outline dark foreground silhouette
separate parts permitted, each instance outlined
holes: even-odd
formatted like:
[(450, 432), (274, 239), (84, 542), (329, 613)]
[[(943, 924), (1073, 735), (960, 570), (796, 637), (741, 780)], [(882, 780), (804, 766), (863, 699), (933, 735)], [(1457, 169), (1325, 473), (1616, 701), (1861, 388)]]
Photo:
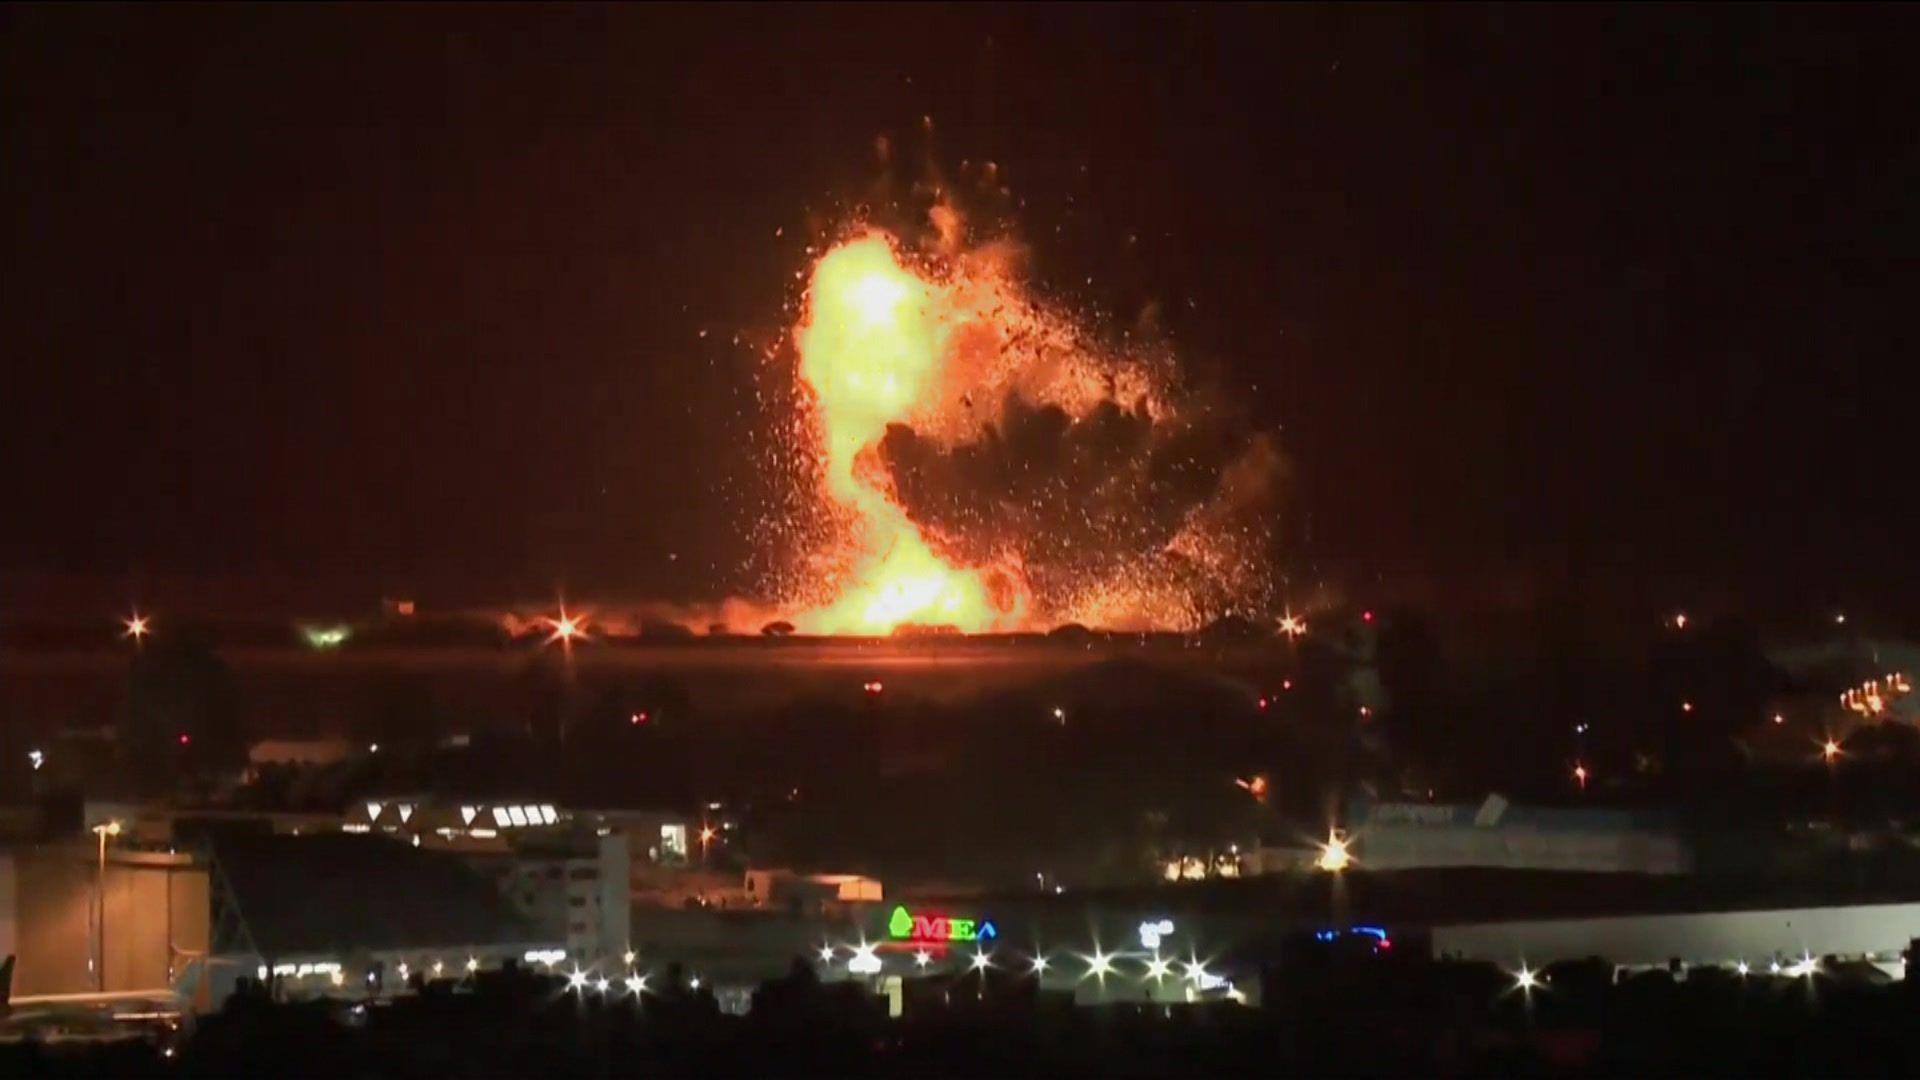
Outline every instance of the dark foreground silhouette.
[(1489, 966), (1419, 962), (1300, 969), (1265, 979), (1263, 1009), (1221, 1004), (1079, 1008), (1018, 978), (930, 980), (907, 985), (901, 1018), (888, 1019), (886, 1002), (850, 984), (821, 984), (805, 966), (759, 988), (748, 1016), (723, 1015), (711, 994), (672, 982), (644, 996), (570, 988), (564, 980), (516, 972), (486, 973), (470, 985), (433, 984), (386, 1003), (274, 1003), (257, 990), (239, 995), (177, 1043), (70, 1044), (29, 1042), (0, 1047), (0, 1076), (226, 1077), (771, 1076), (1558, 1075), (1636, 1076), (1913, 1075), (1920, 1065), (1911, 1034), (1920, 1015), (1920, 993), (1865, 968), (1831, 963), (1810, 978), (1700, 970), (1616, 977), (1608, 963), (1591, 961), (1554, 966), (1529, 991)]

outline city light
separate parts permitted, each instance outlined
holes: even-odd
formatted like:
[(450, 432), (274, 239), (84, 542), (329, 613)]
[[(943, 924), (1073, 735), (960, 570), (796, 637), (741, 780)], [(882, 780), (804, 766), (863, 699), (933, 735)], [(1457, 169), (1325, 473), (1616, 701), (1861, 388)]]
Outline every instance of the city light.
[(637, 953), (630, 949), (623, 953), (623, 963), (627, 966), (631, 967), (637, 958)]
[(1321, 850), (1315, 864), (1321, 870), (1331, 872), (1342, 872), (1351, 865), (1352, 859), (1349, 849), (1349, 840), (1340, 836), (1336, 831), (1330, 831), (1327, 842), (1321, 846)]
[(150, 618), (135, 611), (129, 618), (123, 620), (123, 636), (133, 639), (137, 644), (143, 642), (144, 638), (150, 634)]
[(551, 631), (547, 639), (548, 644), (558, 642), (569, 648), (574, 640), (586, 637), (586, 621), (584, 617), (568, 614), (563, 605), (557, 617), (548, 617), (544, 619)]
[(27, 755), (32, 771), (38, 771), (43, 767), (46, 761), (46, 757), (42, 750), (34, 749), (29, 751)]
[(1031, 965), (1031, 972), (1037, 976), (1044, 975), (1050, 966), (1050, 961), (1043, 955), (1036, 955), (1032, 958)]
[(916, 967), (923, 968), (927, 967), (931, 961), (931, 953), (924, 949), (914, 951), (913, 958)]
[(992, 966), (989, 954), (983, 949), (975, 952), (970, 964), (970, 972), (982, 972)]
[(1084, 977), (1092, 977), (1104, 980), (1106, 976), (1113, 973), (1112, 957), (1096, 948), (1095, 952), (1090, 956), (1083, 957), (1088, 966), (1088, 970)]
[(1523, 964), (1515, 976), (1515, 987), (1525, 993), (1529, 993), (1539, 986), (1539, 981), (1534, 972)]
[(835, 949), (830, 946), (822, 946), (817, 951), (817, 958), (822, 963), (829, 964), (833, 961), (835, 954)]
[(1672, 626), (1678, 630), (1684, 630), (1688, 623), (1688, 617), (1685, 612), (1679, 612), (1672, 616), (1671, 621)]
[(1291, 639), (1296, 639), (1307, 632), (1307, 624), (1303, 617), (1294, 615), (1289, 611), (1280, 618), (1278, 625), (1279, 631)]
[(1693, 703), (1689, 700), (1683, 700), (1681, 703), (1681, 710), (1685, 713), (1691, 713), (1694, 709)]
[(847, 962), (847, 969), (851, 974), (866, 975), (876, 975), (882, 973), (882, 962), (870, 947), (863, 947)]
[(629, 973), (624, 981), (625, 987), (628, 992), (637, 996), (645, 992), (646, 986), (646, 976)]
[(350, 629), (343, 624), (333, 626), (302, 626), (299, 631), (309, 647), (318, 650), (326, 650), (336, 648), (347, 641), (351, 633)]
[(1749, 974), (1750, 968), (1746, 961), (1742, 960), (1736, 963), (1736, 973), (1740, 976), (1744, 977)]
[(1843, 751), (1841, 744), (1829, 736), (1822, 745), (1821, 752), (1823, 758), (1827, 764), (1831, 765), (1842, 755)]
[(608, 990), (610, 986), (610, 980), (605, 977), (602, 977), (596, 980), (595, 985), (596, 992), (604, 995)]
[(465, 970), (470, 974), (478, 970), (479, 962), (476, 957), (470, 956), (466, 959)]
[(1056, 722), (1062, 725), (1066, 724), (1066, 713), (1064, 708), (1056, 706), (1051, 711), (1052, 716)]
[(568, 989), (578, 991), (585, 987), (587, 980), (587, 976), (577, 968), (568, 976)]
[(884, 683), (876, 680), (864, 682), (862, 688), (866, 694), (873, 696), (877, 696), (883, 693), (884, 689)]
[(1578, 762), (1573, 770), (1573, 775), (1581, 789), (1585, 790), (1587, 786), (1589, 777), (1589, 773), (1585, 765)]
[(439, 977), (444, 972), (444, 962), (439, 960), (435, 960), (432, 965), (432, 972), (435, 977)]
[(1163, 981), (1168, 975), (1170, 971), (1170, 962), (1155, 953), (1149, 961), (1146, 970), (1145, 977), (1150, 978), (1158, 982)]
[(1138, 927), (1138, 937), (1141, 947), (1157, 953), (1164, 938), (1174, 933), (1175, 925), (1171, 919), (1163, 917), (1156, 920), (1143, 921)]

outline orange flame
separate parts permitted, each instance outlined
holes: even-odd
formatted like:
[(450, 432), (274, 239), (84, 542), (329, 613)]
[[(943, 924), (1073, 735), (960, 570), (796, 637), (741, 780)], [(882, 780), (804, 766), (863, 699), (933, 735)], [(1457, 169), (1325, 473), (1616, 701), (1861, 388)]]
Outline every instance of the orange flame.
[(909, 514), (881, 449), (892, 425), (906, 425), (914, 437), (944, 446), (992, 442), (1013, 400), (1056, 407), (1075, 423), (1117, 403), (1153, 423), (1179, 427), (1170, 356), (1158, 351), (1105, 348), (1066, 313), (1033, 299), (1015, 272), (1010, 244), (962, 248), (964, 224), (950, 207), (935, 207), (936, 253), (910, 256), (889, 233), (869, 227), (832, 246), (814, 264), (792, 341), (811, 414), (801, 428), (817, 441), (817, 487), (831, 523), (805, 574), (808, 593), (788, 619), (805, 634), (886, 634), (905, 627), (948, 627), (967, 632), (1042, 630), (1064, 620), (1115, 629), (1192, 629), (1220, 611), (1200, 601), (1201, 594), (1252, 595), (1246, 584), (1267, 581), (1259, 550), (1265, 501), (1280, 458), (1269, 442), (1257, 440), (1221, 474), (1213, 499), (1192, 509), (1171, 539), (1149, 548), (1116, 547), (1105, 571), (1064, 582), (1045, 567), (1029, 566), (1019, 541), (989, 534), (945, 536)]
[(841, 568), (846, 585), (834, 600), (795, 619), (802, 630), (815, 633), (885, 633), (905, 624), (950, 625), (973, 633), (1018, 625), (1029, 599), (1017, 575), (955, 566), (938, 556), (874, 470), (862, 467), (862, 453), (881, 438), (889, 424), (924, 412), (927, 401), (939, 393), (957, 340), (968, 330), (971, 314), (950, 288), (908, 271), (883, 233), (868, 232), (834, 248), (815, 265), (805, 314), (795, 333), (801, 377), (814, 395), (824, 442), (824, 491), (853, 517)]

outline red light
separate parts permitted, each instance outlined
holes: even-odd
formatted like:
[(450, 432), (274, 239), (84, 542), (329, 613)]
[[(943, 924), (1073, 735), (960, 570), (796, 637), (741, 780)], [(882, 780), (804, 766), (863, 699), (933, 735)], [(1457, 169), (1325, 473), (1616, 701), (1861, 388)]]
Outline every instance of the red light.
[(1259, 709), (1264, 710), (1268, 708), (1269, 704), (1269, 699), (1265, 697), (1262, 697), (1258, 699), (1257, 705)]
[(643, 711), (634, 713), (630, 717), (630, 724), (636, 726), (645, 724), (649, 721), (650, 717), (648, 712)]
[(183, 732), (178, 735), (178, 744), (182, 746), (186, 746), (190, 744), (191, 740), (189, 734)]
[(883, 692), (884, 688), (884, 684), (879, 681), (870, 681), (863, 684), (863, 690), (870, 695), (877, 695)]
[(1370, 623), (1374, 620), (1374, 614), (1370, 609), (1363, 611), (1362, 616), (1363, 621)]
[(1284, 679), (1282, 685), (1282, 690), (1291, 690), (1293, 686), (1291, 679)]
[(1392, 949), (1392, 943), (1391, 939), (1381, 938), (1378, 943), (1377, 949), (1383, 951)]

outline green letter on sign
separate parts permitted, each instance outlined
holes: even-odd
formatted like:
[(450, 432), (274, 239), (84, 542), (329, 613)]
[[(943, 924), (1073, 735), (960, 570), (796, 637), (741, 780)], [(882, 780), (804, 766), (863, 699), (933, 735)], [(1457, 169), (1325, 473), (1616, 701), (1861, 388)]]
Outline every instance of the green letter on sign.
[(891, 914), (888, 925), (889, 935), (895, 938), (907, 938), (911, 936), (913, 929), (913, 920), (907, 909), (903, 906), (896, 906)]

